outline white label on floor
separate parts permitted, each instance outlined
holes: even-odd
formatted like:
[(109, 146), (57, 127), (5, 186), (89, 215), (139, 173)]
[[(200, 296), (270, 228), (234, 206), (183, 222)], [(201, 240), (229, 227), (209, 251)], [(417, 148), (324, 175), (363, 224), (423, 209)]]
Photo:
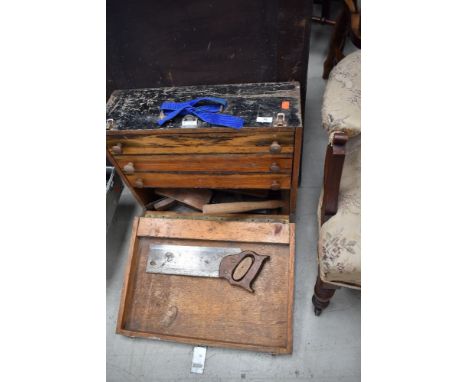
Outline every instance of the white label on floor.
[(206, 347), (194, 347), (193, 354), (191, 371), (192, 373), (203, 374), (205, 362), (206, 352)]

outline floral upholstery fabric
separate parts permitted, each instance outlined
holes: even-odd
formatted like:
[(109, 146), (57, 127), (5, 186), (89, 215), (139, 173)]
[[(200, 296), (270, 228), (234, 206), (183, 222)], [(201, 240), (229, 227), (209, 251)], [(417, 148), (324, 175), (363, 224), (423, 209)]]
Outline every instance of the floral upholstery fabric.
[(322, 123), (324, 128), (330, 133), (337, 131), (342, 131), (347, 133), (350, 137), (360, 134), (361, 126), (361, 51), (359, 50), (350, 54), (341, 60), (332, 70), (329, 77), (324, 94), (322, 109)]
[[(361, 248), (361, 187), (360, 183), (361, 155), (361, 140), (360, 135), (349, 140), (346, 146), (346, 155), (341, 178), (337, 213), (322, 225), (319, 232), (318, 252), (321, 278), (324, 282), (351, 287), (360, 288), (361, 282), (361, 258), (360, 254)], [(319, 208), (319, 225), (320, 221), (320, 201)]]

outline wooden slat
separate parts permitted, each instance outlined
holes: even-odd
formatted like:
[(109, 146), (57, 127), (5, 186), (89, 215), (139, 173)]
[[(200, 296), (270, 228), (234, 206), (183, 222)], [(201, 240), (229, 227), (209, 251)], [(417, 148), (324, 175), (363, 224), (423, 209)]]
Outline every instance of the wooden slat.
[(164, 238), (178, 238), (221, 241), (232, 240), (235, 238), (240, 241), (245, 242), (275, 243), (288, 244), (290, 239), (289, 234), (289, 224), (277, 223), (248, 222), (226, 221), (193, 220), (148, 218), (141, 217), (139, 223), (137, 235)]
[(122, 143), (122, 155), (135, 154), (217, 154), (233, 153), (235, 154), (250, 153), (270, 153), (270, 146), (273, 141), (277, 141), (282, 147), (281, 153), (292, 153), (294, 148), (294, 130), (287, 131), (261, 130), (254, 133), (239, 132), (221, 133), (214, 131), (209, 134), (157, 134), (156, 132), (146, 135), (119, 135), (107, 135), (107, 146), (109, 149), (116, 144)]
[[(106, 130), (106, 135), (109, 137), (114, 136), (118, 137), (145, 136), (150, 134), (167, 135), (181, 134), (186, 135), (203, 134), (210, 135), (215, 129), (217, 133), (226, 133), (231, 134), (236, 132), (232, 128), (222, 127), (198, 127), (196, 128), (163, 128), (155, 130), (150, 130), (146, 129), (140, 130)], [(294, 132), (294, 127), (287, 127), (270, 127), (266, 128), (262, 127), (262, 131), (267, 131), (271, 133), (288, 132)], [(241, 132), (250, 134), (259, 132), (259, 127), (244, 126)]]
[(293, 349), (293, 323), (294, 301), (294, 296), (295, 274), (295, 223), (290, 223), (290, 238), (289, 251), (290, 249), (289, 266), (288, 295), (288, 339), (286, 353), (292, 353)]
[(293, 216), (295, 215), (297, 198), (298, 186), (301, 163), (302, 149), (303, 128), (297, 128), (295, 132), (295, 141), (294, 158), (292, 174), (291, 181), (290, 208), (290, 212)]
[(269, 214), (233, 214), (205, 215), (201, 212), (189, 212), (167, 211), (145, 211), (144, 217), (158, 218), (173, 219), (197, 219), (202, 220), (225, 221), (259, 222), (267, 222), (274, 223), (278, 222), (288, 224), (289, 222), (289, 215)]
[(127, 306), (129, 295), (133, 289), (133, 283), (134, 279), (133, 275), (134, 269), (137, 265), (137, 253), (139, 245), (137, 234), (139, 222), (139, 218), (135, 217), (133, 221), (131, 239), (128, 251), (128, 260), (127, 265), (125, 271), (124, 281), (121, 292), (120, 305), (117, 322), (117, 332), (124, 327), (125, 310)]
[(136, 186), (137, 179), (142, 179), (144, 187), (156, 187), (163, 188), (167, 187), (180, 188), (208, 188), (212, 189), (227, 188), (234, 189), (238, 188), (251, 189), (270, 189), (274, 181), (278, 182), (281, 189), (289, 189), (291, 180), (289, 174), (209, 174), (187, 173), (137, 173), (126, 176), (131, 185)]
[(204, 205), (210, 202), (213, 195), (213, 191), (206, 189), (191, 189), (169, 188), (158, 188), (154, 190), (156, 194), (171, 198), (176, 200), (179, 202), (201, 211)]
[(130, 162), (133, 163), (135, 171), (140, 172), (182, 171), (229, 172), (271, 172), (270, 166), (275, 162), (280, 168), (280, 173), (290, 173), (292, 165), (292, 154), (268, 155), (269, 154), (252, 155), (235, 154), (213, 155), (206, 155), (117, 155), (114, 157), (119, 166), (122, 168)]
[(324, 167), (323, 190), (323, 194), (320, 215), (322, 224), (338, 211), (338, 198), (342, 174), (346, 152), (346, 145), (349, 137), (343, 132), (335, 132), (333, 136), (333, 142), (327, 146)]
[(263, 209), (273, 209), (282, 208), (285, 203), (281, 200), (265, 200), (261, 201), (252, 201), (219, 203), (213, 204), (207, 204), (203, 206), (203, 213), (208, 215), (213, 214), (234, 214), (251, 211)]

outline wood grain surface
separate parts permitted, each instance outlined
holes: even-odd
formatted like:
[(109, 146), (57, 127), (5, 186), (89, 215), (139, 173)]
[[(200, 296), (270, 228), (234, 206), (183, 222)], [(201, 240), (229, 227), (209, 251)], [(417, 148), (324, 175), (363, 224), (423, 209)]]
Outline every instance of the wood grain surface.
[(292, 155), (288, 154), (270, 155), (266, 154), (254, 155), (250, 154), (194, 155), (116, 155), (115, 160), (122, 169), (129, 163), (133, 163), (134, 170), (137, 172), (159, 172), (157, 171), (167, 172), (173, 171), (196, 172), (272, 172), (271, 167), (275, 162), (279, 167), (279, 173), (290, 173), (292, 166)]
[(114, 155), (108, 150), (106, 150), (106, 156), (108, 160), (114, 167), (120, 177), (140, 205), (140, 206), (144, 207), (149, 203), (154, 201), (154, 194), (151, 190), (147, 189), (138, 189), (134, 188), (126, 177), (121, 168), (116, 161)]
[(294, 148), (294, 129), (290, 129), (285, 131), (278, 131), (275, 129), (258, 129), (253, 133), (232, 131), (227, 133), (216, 132), (215, 130), (208, 134), (159, 134), (154, 130), (152, 134), (140, 135), (107, 135), (107, 147), (110, 149), (120, 143), (122, 144), (122, 155), (137, 154), (223, 154), (270, 153), (270, 145), (276, 140), (281, 146), (281, 154), (287, 153), (292, 153)]
[(149, 218), (142, 217), (139, 221), (137, 236), (146, 236), (164, 238), (181, 238), (207, 240), (229, 240), (236, 237), (238, 241), (249, 242), (276, 243), (288, 244), (290, 235), (288, 223), (283, 223), (231, 221), (218, 221), (191, 219), (193, 220), (179, 219)]
[(220, 203), (212, 204), (207, 204), (203, 206), (203, 214), (216, 214), (239, 213), (246, 212), (255, 210), (266, 209), (273, 209), (282, 208), (285, 203), (281, 200), (263, 200), (265, 201), (237, 202)]
[(176, 200), (184, 204), (199, 210), (202, 210), (204, 205), (210, 202), (213, 195), (213, 191), (206, 189), (184, 189), (162, 188), (158, 188), (154, 190), (156, 194), (171, 198)]
[(180, 219), (187, 220), (194, 219), (201, 220), (224, 221), (258, 222), (264, 222), (289, 224), (289, 216), (284, 214), (283, 215), (275, 214), (221, 214), (212, 216), (203, 214), (200, 212), (188, 212), (166, 211), (145, 211), (144, 217), (148, 217), (170, 219)]
[(174, 199), (169, 197), (164, 197), (156, 201), (149, 203), (145, 206), (145, 208), (159, 211), (167, 210), (177, 204), (177, 200)]
[(195, 188), (221, 189), (226, 188), (233, 189), (237, 188), (250, 189), (271, 189), (274, 181), (278, 182), (280, 189), (290, 189), (291, 177), (287, 174), (272, 174), (260, 173), (238, 174), (232, 174), (228, 173), (224, 174), (190, 173), (164, 173), (148, 172), (146, 173), (137, 173), (129, 175), (125, 175), (131, 185), (135, 187), (139, 178), (143, 181), (143, 187), (150, 187)]
[(121, 293), (120, 305), (117, 322), (119, 328), (122, 324), (124, 317), (125, 308), (133, 289), (133, 281), (134, 279), (133, 274), (134, 270), (137, 265), (138, 256), (137, 256), (139, 244), (139, 239), (136, 234), (138, 230), (139, 218), (135, 217), (133, 221), (132, 230), (132, 234), (130, 244), (128, 250), (128, 259), (125, 271), (124, 280)]
[[(211, 346), (219, 346), (267, 352), (278, 354), (288, 354), (292, 352), (292, 321), (294, 282), (294, 225), (292, 225), (291, 238), (291, 246), (287, 244), (247, 243), (239, 241), (243, 238), (237, 234), (231, 236), (229, 241), (196, 240), (186, 239), (166, 239), (150, 237), (136, 237), (138, 228), (134, 225), (133, 240), (134, 248), (130, 248), (129, 268), (123, 288), (117, 333), (135, 337), (151, 338)], [(146, 273), (146, 266), (149, 244), (164, 244), (233, 247), (271, 256), (254, 283), (255, 293), (249, 293), (240, 288), (232, 286), (223, 279)], [(139, 229), (145, 220), (140, 218)]]

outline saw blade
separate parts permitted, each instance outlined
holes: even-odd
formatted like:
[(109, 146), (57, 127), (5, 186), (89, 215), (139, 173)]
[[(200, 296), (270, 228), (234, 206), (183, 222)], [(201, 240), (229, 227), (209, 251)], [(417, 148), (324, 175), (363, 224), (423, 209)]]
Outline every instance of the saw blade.
[(241, 253), (241, 248), (223, 247), (207, 247), (193, 246), (171, 245), (150, 245), (146, 269), (146, 273), (154, 273), (208, 277), (219, 277), (219, 267), (222, 259), (226, 256)]

